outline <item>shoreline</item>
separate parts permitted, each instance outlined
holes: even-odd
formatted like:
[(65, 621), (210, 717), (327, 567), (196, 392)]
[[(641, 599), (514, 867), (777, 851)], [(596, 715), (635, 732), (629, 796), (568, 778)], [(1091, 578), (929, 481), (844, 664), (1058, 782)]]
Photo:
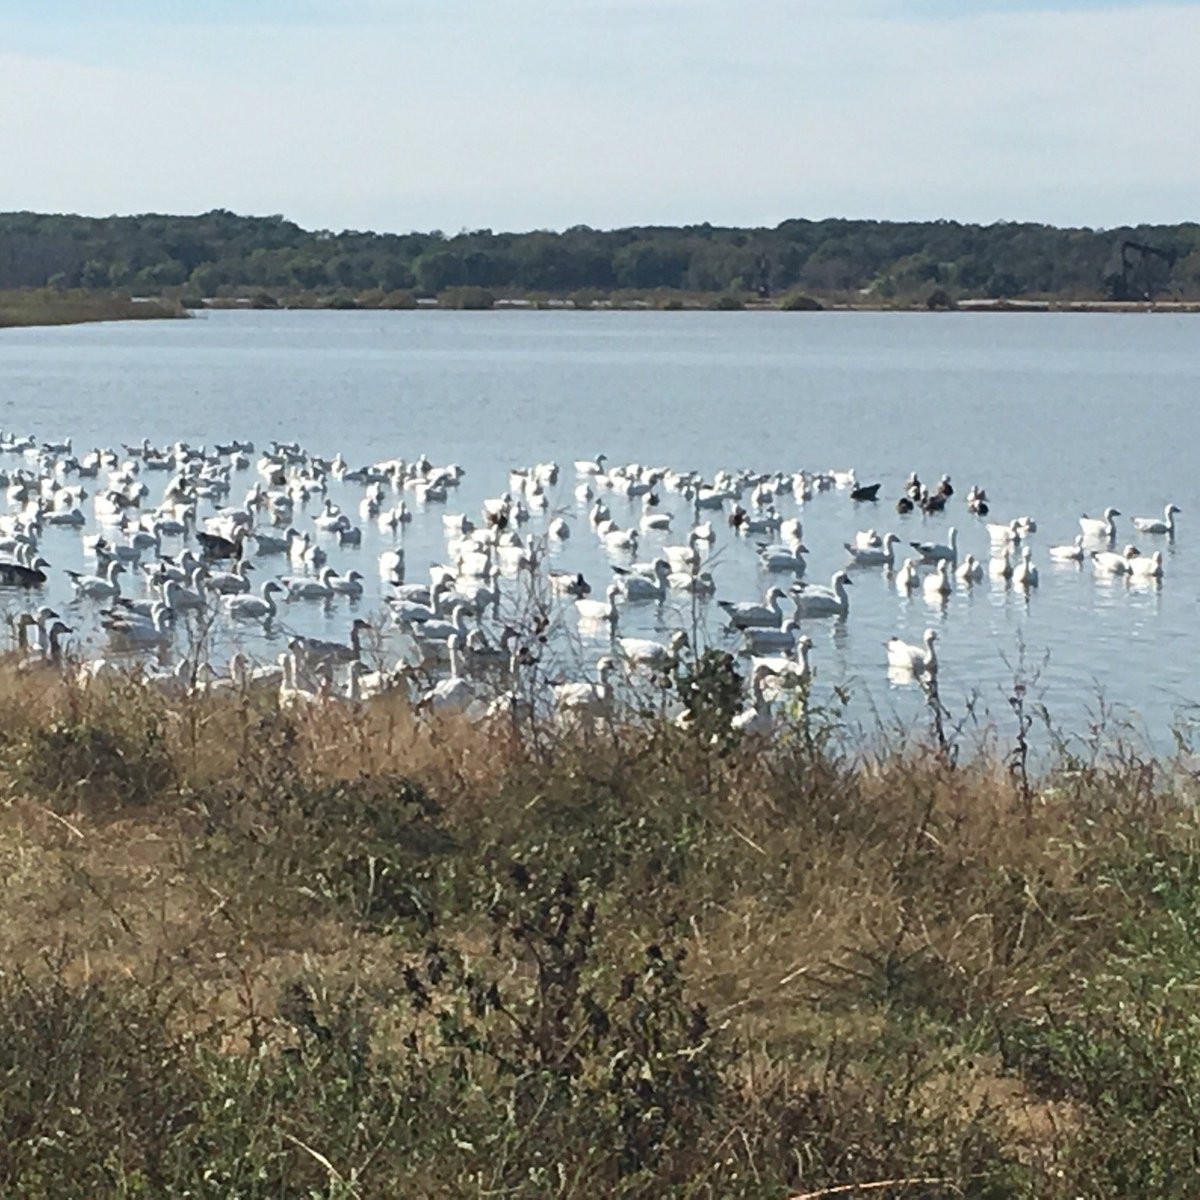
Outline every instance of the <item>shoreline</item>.
[(133, 297), (75, 291), (60, 293), (40, 289), (27, 291), (0, 291), (0, 330), (15, 328), (30, 328), (134, 320), (187, 319), (192, 315), (178, 300), (161, 297)]

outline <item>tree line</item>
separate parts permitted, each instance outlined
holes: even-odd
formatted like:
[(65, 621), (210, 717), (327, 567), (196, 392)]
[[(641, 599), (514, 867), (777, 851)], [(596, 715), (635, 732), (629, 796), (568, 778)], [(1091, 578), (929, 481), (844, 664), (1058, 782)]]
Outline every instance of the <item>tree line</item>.
[(807, 294), (825, 299), (891, 303), (951, 303), (964, 298), (1065, 299), (1200, 299), (1200, 224), (1093, 229), (1004, 222), (983, 226), (950, 221), (788, 220), (772, 228), (735, 228), (709, 225), (633, 227), (606, 231), (578, 225), (559, 232), (496, 233), (486, 228), (449, 235), (439, 231), (386, 234), (364, 231), (307, 230), (281, 216), (240, 216), (224, 209), (193, 216), (151, 214), (100, 218), (27, 212), (0, 214), (0, 288), (74, 288), (195, 297), (314, 294), (331, 298), (369, 292), (433, 297), (458, 289), (480, 289), (496, 295), (609, 295), (621, 292), (665, 292), (772, 297)]

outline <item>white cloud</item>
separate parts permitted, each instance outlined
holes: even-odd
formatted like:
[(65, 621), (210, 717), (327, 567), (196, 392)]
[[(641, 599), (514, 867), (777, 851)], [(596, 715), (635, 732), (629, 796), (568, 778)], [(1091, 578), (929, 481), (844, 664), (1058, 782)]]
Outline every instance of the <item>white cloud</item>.
[(255, 213), (281, 211), (307, 224), (334, 227), (527, 227), (693, 220), (767, 224), (794, 214), (1028, 219), (1095, 224), (1191, 218), (1200, 199), (1200, 167), (1192, 153), (1191, 114), (1200, 109), (1200, 79), (1190, 62), (1200, 39), (1200, 9), (1167, 5), (1082, 12), (1008, 12), (950, 19), (899, 17), (885, 4), (797, 0), (591, 0), (573, 5), (530, 1), (456, 10), (421, 5), (402, 20), (382, 5), (358, 7), (357, 22), (341, 27), (149, 28), (135, 47), (113, 48), (103, 66), (31, 54), (0, 54), (0, 207), (87, 211), (194, 211), (218, 205)]

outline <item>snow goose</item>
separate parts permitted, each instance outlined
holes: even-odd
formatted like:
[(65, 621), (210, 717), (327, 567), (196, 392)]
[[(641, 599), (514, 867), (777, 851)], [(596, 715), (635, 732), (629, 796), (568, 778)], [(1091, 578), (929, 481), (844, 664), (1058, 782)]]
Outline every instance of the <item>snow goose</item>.
[(622, 656), (630, 665), (648, 667), (658, 669), (667, 666), (690, 643), (687, 634), (681, 631), (677, 631), (671, 635), (668, 644), (649, 639), (623, 637), (616, 639), (616, 645)]
[(727, 615), (732, 627), (740, 629), (761, 626), (778, 628), (782, 624), (783, 615), (780, 602), (787, 594), (783, 589), (773, 586), (766, 592), (763, 603), (718, 601), (718, 605)]
[(603, 474), (607, 460), (607, 456), (601, 453), (596, 455), (593, 460), (575, 460), (574, 467), (578, 476), (594, 476)]
[(894, 565), (894, 548), (902, 540), (894, 533), (888, 532), (880, 545), (868, 546), (861, 546), (854, 543), (843, 543), (851, 558), (851, 565), (863, 567), (882, 566), (890, 568)]
[(807, 681), (811, 674), (809, 655), (813, 644), (811, 638), (805, 635), (795, 638), (794, 656), (752, 657), (751, 662), (752, 671), (760, 667), (767, 667), (771, 674), (778, 677), (782, 681), (793, 683)]
[(232, 596), (227, 599), (227, 611), (232, 618), (239, 620), (251, 620), (267, 623), (277, 615), (277, 606), (273, 598), (284, 591), (282, 585), (273, 580), (268, 580), (262, 585), (261, 596), (246, 595)]
[(731, 719), (730, 726), (732, 730), (748, 737), (764, 737), (769, 735), (774, 727), (774, 721), (764, 691), (764, 686), (766, 679), (774, 673), (767, 665), (759, 665), (752, 670), (750, 682), (750, 703)]
[(1110, 507), (1105, 510), (1103, 518), (1092, 518), (1085, 514), (1079, 519), (1079, 525), (1082, 533), (1086, 539), (1093, 540), (1106, 541), (1111, 545), (1116, 536), (1115, 517), (1121, 515), (1118, 509)]
[(1098, 574), (1119, 576), (1132, 573), (1131, 560), (1138, 556), (1138, 552), (1134, 546), (1127, 546), (1124, 551), (1119, 553), (1111, 550), (1094, 550), (1090, 552), (1094, 571)]
[(219, 572), (212, 575), (207, 582), (208, 590), (221, 595), (237, 595), (249, 593), (251, 587), (248, 572), (254, 570), (253, 564), (248, 560), (243, 559), (236, 564), (234, 570), (230, 572)]
[(410, 624), (409, 632), (420, 641), (426, 643), (442, 643), (451, 636), (455, 637), (460, 645), (464, 644), (468, 633), (467, 624), (467, 604), (457, 603), (452, 606), (449, 619), (434, 618), (424, 622)]
[(580, 621), (586, 623), (595, 623), (606, 622), (615, 626), (618, 618), (617, 599), (620, 594), (620, 587), (616, 583), (608, 585), (605, 601), (580, 597), (575, 599), (575, 608)]
[(1155, 551), (1151, 556), (1138, 556), (1129, 560), (1130, 575), (1135, 579), (1146, 580), (1157, 580), (1163, 577), (1163, 556), (1161, 551)]
[(333, 568), (325, 567), (317, 579), (303, 579), (289, 578), (284, 581), (287, 587), (289, 600), (314, 600), (321, 601), (331, 599), (335, 594), (330, 582), (336, 574)]
[(947, 560), (953, 565), (957, 564), (958, 555), (957, 544), (957, 531), (955, 527), (949, 527), (946, 543), (924, 542), (910, 542), (911, 547), (919, 553), (923, 562), (928, 563), (935, 563), (942, 560)]
[(600, 535), (606, 552), (631, 552), (636, 553), (639, 541), (639, 536), (636, 529), (622, 529), (613, 527), (606, 530)]
[(619, 576), (616, 582), (622, 596), (628, 601), (663, 601), (667, 594), (667, 580), (670, 574), (670, 564), (664, 559), (658, 559), (653, 565), (655, 574), (652, 579), (643, 574), (623, 571), (619, 568), (615, 568)]
[(696, 530), (691, 530), (687, 545), (672, 545), (663, 547), (662, 553), (667, 559), (673, 572), (694, 572), (699, 569), (701, 558), (699, 547), (701, 539)]
[(591, 591), (591, 586), (581, 572), (575, 572), (552, 570), (547, 573), (547, 579), (551, 590), (554, 594), (581, 597), (587, 596)]
[(451, 634), (446, 640), (449, 659), (449, 676), (441, 680), (422, 695), (418, 703), (417, 708), (432, 708), (438, 710), (465, 710), (478, 700), (476, 685), (461, 674), (458, 650), (458, 638)]
[(1031, 563), (1031, 550), (1027, 547), (1022, 550), (1021, 560), (1014, 569), (1013, 576), (1013, 581), (1015, 585), (1026, 589), (1038, 586), (1039, 580), (1038, 568)]
[(809, 587), (803, 584), (799, 585), (803, 589), (795, 598), (797, 617), (814, 617), (835, 616), (844, 618), (848, 615), (849, 598), (845, 588), (853, 582), (844, 570), (840, 570), (832, 576), (830, 588)]
[(284, 710), (294, 710), (309, 707), (323, 702), (329, 697), (333, 678), (326, 672), (322, 673), (318, 681), (307, 681), (302, 676), (301, 669), (302, 663), (297, 653), (292, 650), (280, 656), (282, 671), (278, 693), (278, 704)]
[(617, 665), (614, 659), (606, 655), (601, 657), (596, 664), (597, 682), (583, 681), (562, 682), (551, 684), (551, 694), (555, 711), (560, 716), (601, 716), (608, 710), (612, 699), (611, 675)]
[(1133, 517), (1132, 522), (1137, 531), (1146, 534), (1164, 534), (1173, 538), (1175, 531), (1175, 525), (1174, 516), (1183, 511), (1174, 504), (1170, 504), (1165, 507), (1163, 519), (1139, 517)]
[(656, 507), (658, 500), (654, 493), (647, 493), (643, 502), (643, 513), (639, 522), (639, 528), (643, 533), (656, 532), (669, 532), (673, 518), (671, 513), (662, 511)]
[(371, 628), (369, 623), (360, 618), (354, 621), (351, 628), (349, 645), (342, 643), (307, 637), (297, 637), (292, 639), (290, 646), (301, 660), (311, 665), (324, 664), (344, 664), (361, 659), (361, 633)]
[(1050, 547), (1048, 551), (1049, 556), (1052, 560), (1060, 562), (1082, 562), (1084, 558), (1084, 535), (1079, 533), (1071, 544), (1064, 544)]
[(993, 557), (989, 563), (989, 574), (993, 579), (1011, 580), (1014, 569), (1010, 547), (1005, 544), (999, 557)]
[(362, 581), (363, 577), (359, 571), (352, 569), (343, 578), (336, 575), (327, 576), (326, 582), (335, 594), (345, 596), (354, 599), (361, 598), (364, 592), (364, 587)]
[(70, 570), (65, 571), (74, 586), (77, 598), (102, 599), (112, 599), (120, 596), (119, 576), (124, 572), (124, 568), (119, 562), (114, 560), (108, 566), (104, 576), (86, 575)]
[(570, 528), (568, 522), (563, 517), (556, 517), (550, 521), (547, 527), (547, 536), (560, 541), (568, 539), (570, 535)]
[(986, 527), (992, 545), (1012, 545), (1021, 542), (1021, 527), (1018, 521), (1014, 519), (1007, 523), (987, 523)]
[(191, 572), (187, 586), (178, 583), (172, 594), (171, 608), (175, 611), (190, 610), (201, 610), (205, 608), (207, 601), (204, 568), (198, 565)]
[(906, 558), (896, 575), (895, 584), (897, 591), (902, 594), (906, 594), (916, 589), (920, 584), (920, 575), (912, 558)]
[(923, 636), (923, 645), (916, 645), (905, 642), (898, 637), (893, 637), (885, 643), (888, 667), (917, 674), (936, 674), (938, 663), (935, 645), (937, 634), (934, 629), (925, 629)]
[(967, 584), (979, 582), (983, 579), (984, 574), (982, 565), (977, 561), (973, 555), (968, 554), (963, 563), (959, 565), (955, 572), (956, 579)]
[(807, 546), (798, 539), (792, 539), (785, 543), (765, 544), (759, 545), (757, 552), (760, 568), (772, 573), (791, 573), (801, 578), (806, 572), (807, 562), (803, 556), (809, 552)]
[(794, 650), (796, 639), (799, 634), (800, 626), (795, 619), (787, 619), (778, 629), (767, 627), (751, 627), (741, 631), (745, 652), (753, 656), (761, 656), (773, 653), (786, 652)]
[(131, 613), (111, 614), (103, 620), (104, 627), (115, 640), (133, 645), (143, 646), (161, 644), (171, 638), (171, 611), (165, 603), (154, 604), (149, 619)]
[(951, 594), (953, 589), (950, 573), (950, 560), (942, 559), (937, 564), (936, 570), (922, 581), (923, 594), (926, 598), (940, 601)]
[(405, 563), (404, 551), (400, 547), (382, 552), (379, 556), (378, 565), (381, 578), (394, 582), (402, 581), (404, 575)]
[(683, 572), (673, 572), (668, 575), (667, 580), (668, 585), (671, 589), (688, 593), (698, 596), (710, 596), (715, 594), (716, 588), (715, 581), (711, 572), (703, 571), (694, 574)]

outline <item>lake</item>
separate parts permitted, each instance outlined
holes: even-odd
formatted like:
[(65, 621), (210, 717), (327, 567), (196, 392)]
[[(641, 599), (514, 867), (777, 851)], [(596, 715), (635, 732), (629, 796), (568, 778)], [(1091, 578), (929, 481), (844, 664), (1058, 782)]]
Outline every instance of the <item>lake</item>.
[[(857, 572), (847, 621), (809, 622), (818, 692), (849, 684), (853, 719), (917, 720), (921, 694), (887, 680), (882, 643), (894, 633), (916, 642), (927, 625), (939, 629), (942, 699), (955, 718), (973, 708), (1007, 735), (1013, 724), (1006, 700), (1022, 645), (1035, 693), (1062, 727), (1081, 734), (1095, 721), (1103, 698), (1159, 748), (1170, 746), (1170, 727), (1200, 695), (1200, 646), (1195, 635), (1200, 591), (1200, 495), (1193, 455), (1199, 429), (1200, 351), (1195, 318), (1186, 315), (515, 312), (415, 312), (209, 312), (191, 320), (0, 331), (0, 427), (52, 440), (72, 436), (76, 451), (142, 441), (297, 440), (316, 454), (342, 453), (354, 465), (395, 457), (460, 463), (466, 471), (458, 496), (418, 514), (402, 535), (411, 580), (444, 555), (440, 511), (477, 513), (482, 499), (505, 492), (508, 468), (553, 459), (564, 468), (550, 508), (571, 520), (572, 536), (555, 554), (556, 566), (583, 570), (601, 594), (609, 571), (575, 496), (572, 460), (605, 452), (612, 463), (635, 462), (702, 471), (855, 468), (861, 482), (883, 481), (880, 504), (854, 504), (843, 491), (820, 494), (798, 511), (789, 494), (779, 502), (781, 514), (803, 516), (810, 581), (824, 583), (846, 557), (842, 544), (858, 529), (893, 530), (907, 540), (940, 540), (956, 524), (962, 552), (988, 558), (988, 533), (962, 502), (972, 482), (987, 488), (993, 521), (1030, 513), (1040, 528), (1030, 541), (1042, 583), (1028, 595), (988, 580), (931, 607), (919, 592), (902, 599), (880, 571)], [(1099, 581), (1089, 567), (1052, 565), (1045, 548), (1074, 538), (1082, 512), (1097, 515), (1109, 504), (1121, 509), (1117, 539), (1164, 550), (1166, 576), (1159, 588)], [(752, 545), (720, 527), (715, 573), (721, 598), (752, 599), (763, 591)], [(948, 471), (958, 490), (944, 516), (897, 515), (893, 503), (911, 469), (931, 484)], [(367, 525), (363, 548), (333, 554), (335, 566), (359, 565), (375, 591), (359, 603), (363, 612), (379, 608), (375, 557), (393, 539)], [(631, 606), (622, 617), (622, 632), (656, 631), (690, 622), (690, 607)], [(1176, 540), (1131, 537), (1130, 515), (1159, 515), (1168, 501), (1183, 509)], [(292, 605), (287, 620), (295, 629), (344, 635), (350, 613)], [(56, 570), (83, 564), (77, 531), (47, 530), (42, 550)], [(686, 532), (690, 506), (666, 493), (663, 507), (679, 511), (674, 543)], [(610, 499), (618, 524), (637, 523), (639, 503)], [(362, 489), (343, 486), (333, 493), (355, 516)], [(96, 639), (87, 608), (74, 617), (83, 638)], [(234, 484), (233, 503), (258, 476), (252, 468)], [(705, 625), (719, 645), (717, 609), (709, 607)], [(66, 604), (68, 595), (52, 580), (51, 601)], [(656, 539), (645, 538), (640, 557), (651, 557)], [(585, 644), (585, 662), (601, 650)]]

